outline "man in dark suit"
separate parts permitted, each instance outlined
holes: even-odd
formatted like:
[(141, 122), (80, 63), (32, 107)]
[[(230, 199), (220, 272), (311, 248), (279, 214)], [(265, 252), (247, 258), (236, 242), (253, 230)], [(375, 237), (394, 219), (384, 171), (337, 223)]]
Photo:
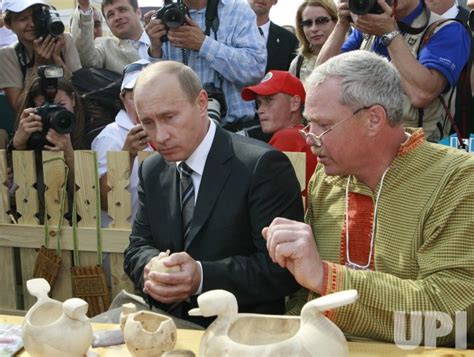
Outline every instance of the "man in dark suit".
[(257, 16), (257, 24), (260, 30), (260, 32), (265, 39), (267, 44), (267, 64), (265, 74), (270, 70), (280, 70), (287, 71), (292, 61), (296, 54), (299, 43), (295, 35), (270, 21), (269, 14), (272, 6), (276, 5), (278, 0), (247, 0), (250, 6)]
[[(176, 316), (206, 326), (210, 323), (209, 319), (188, 316), (187, 311), (197, 306), (196, 299), (200, 293), (214, 289), (226, 289), (236, 296), (240, 311), (280, 314), (284, 312), (284, 297), (297, 290), (298, 286), (287, 270), (279, 267), (270, 260), (260, 231), (279, 215), (301, 221), (303, 217), (302, 202), (294, 170), (285, 155), (263, 143), (227, 132), (207, 117), (207, 96), (196, 74), (188, 67), (177, 62), (162, 61), (152, 65), (143, 71), (135, 86), (135, 105), (144, 130), (160, 153), (145, 160), (139, 170), (139, 207), (125, 254), (124, 268), (139, 290), (143, 291), (151, 304)], [(180, 272), (166, 273), (150, 272), (150, 260), (168, 249), (172, 252), (165, 267), (177, 266)]]

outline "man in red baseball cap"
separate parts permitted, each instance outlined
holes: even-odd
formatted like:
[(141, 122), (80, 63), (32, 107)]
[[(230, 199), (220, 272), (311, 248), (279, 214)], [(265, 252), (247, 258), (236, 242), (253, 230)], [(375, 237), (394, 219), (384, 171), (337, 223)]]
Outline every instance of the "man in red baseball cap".
[(241, 93), (242, 98), (247, 101), (255, 100), (257, 105), (257, 111), (263, 133), (272, 134), (269, 144), (282, 151), (297, 152), (306, 152), (306, 186), (313, 173), (317, 162), (316, 156), (311, 153), (310, 145), (307, 144), (304, 138), (300, 135), (299, 131), (304, 128), (302, 113), (306, 95), (305, 90), (300, 80), (289, 72), (273, 70), (268, 72), (259, 84), (254, 86), (250, 86), (243, 89)]

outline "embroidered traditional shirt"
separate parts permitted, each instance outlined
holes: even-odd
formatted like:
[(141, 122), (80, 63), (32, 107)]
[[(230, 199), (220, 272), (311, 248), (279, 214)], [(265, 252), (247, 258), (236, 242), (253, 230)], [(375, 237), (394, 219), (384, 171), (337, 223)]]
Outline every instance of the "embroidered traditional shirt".
[[(394, 341), (393, 311), (438, 311), (448, 313), (454, 319), (456, 311), (468, 311), (468, 329), (473, 329), (474, 271), (474, 157), (459, 150), (426, 142), (423, 137), (423, 131), (418, 128), (400, 148), (385, 177), (381, 194), (379, 198), (372, 270), (356, 270), (345, 267), (345, 254), (341, 254), (341, 245), (344, 241), (344, 228), (345, 194), (347, 177), (327, 176), (319, 163), (308, 189), (308, 208), (306, 220), (312, 227), (319, 252), (324, 261), (324, 282), (323, 295), (347, 289), (357, 289), (360, 298), (356, 303), (331, 311), (328, 315), (343, 331), (352, 335), (388, 341)], [(351, 225), (350, 257), (366, 264), (368, 253), (367, 239), (355, 244), (352, 239), (360, 239)], [(353, 177), (349, 189), (350, 195), (362, 195), (374, 203), (378, 186), (373, 193), (365, 184)], [(365, 222), (360, 216), (359, 223), (370, 227), (373, 211), (369, 206)], [(454, 332), (436, 341), (440, 344), (454, 343)]]

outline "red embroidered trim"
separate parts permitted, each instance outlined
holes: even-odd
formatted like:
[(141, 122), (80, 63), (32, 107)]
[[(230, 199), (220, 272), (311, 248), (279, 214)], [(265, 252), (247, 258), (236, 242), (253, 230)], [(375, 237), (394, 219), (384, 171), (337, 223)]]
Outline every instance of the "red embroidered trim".
[(423, 129), (420, 129), (413, 132), (407, 142), (401, 145), (399, 149), (398, 154), (400, 156), (404, 156), (408, 154), (411, 151), (420, 145), (425, 141)]

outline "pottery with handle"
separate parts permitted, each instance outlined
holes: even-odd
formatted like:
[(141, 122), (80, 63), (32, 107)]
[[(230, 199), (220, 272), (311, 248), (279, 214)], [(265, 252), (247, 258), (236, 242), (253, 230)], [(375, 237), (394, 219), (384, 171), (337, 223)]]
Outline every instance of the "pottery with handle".
[(239, 356), (255, 357), (294, 356), (348, 356), (348, 349), (347, 342), (343, 333), (335, 324), (323, 315), (324, 311), (346, 305), (355, 302), (358, 296), (357, 291), (353, 290), (339, 292), (310, 301), (304, 305), (300, 316), (284, 316), (238, 313), (237, 301), (234, 295), (224, 290), (213, 290), (198, 296), (198, 308), (190, 310), (189, 314), (193, 316), (212, 316), (217, 315), (217, 319), (208, 327), (201, 340), (200, 347), (200, 355), (208, 357)]
[(172, 350), (176, 344), (177, 336), (176, 326), (172, 318), (167, 316), (149, 311), (136, 311), (135, 305), (131, 303), (122, 305), (122, 312), (120, 318), (120, 322), (127, 348), (132, 356), (141, 357), (150, 357), (159, 356), (164, 352)]
[(42, 279), (32, 279), (27, 282), (27, 288), (31, 295), (37, 297), (37, 301), (28, 312), (25, 317), (22, 328), (22, 337), (25, 349), (31, 356), (85, 356), (91, 345), (92, 341), (92, 328), (89, 319), (86, 315), (88, 308), (88, 304), (83, 300), (75, 298), (69, 299), (62, 303), (53, 299), (49, 298), (48, 294), (50, 287), (46, 280)]

